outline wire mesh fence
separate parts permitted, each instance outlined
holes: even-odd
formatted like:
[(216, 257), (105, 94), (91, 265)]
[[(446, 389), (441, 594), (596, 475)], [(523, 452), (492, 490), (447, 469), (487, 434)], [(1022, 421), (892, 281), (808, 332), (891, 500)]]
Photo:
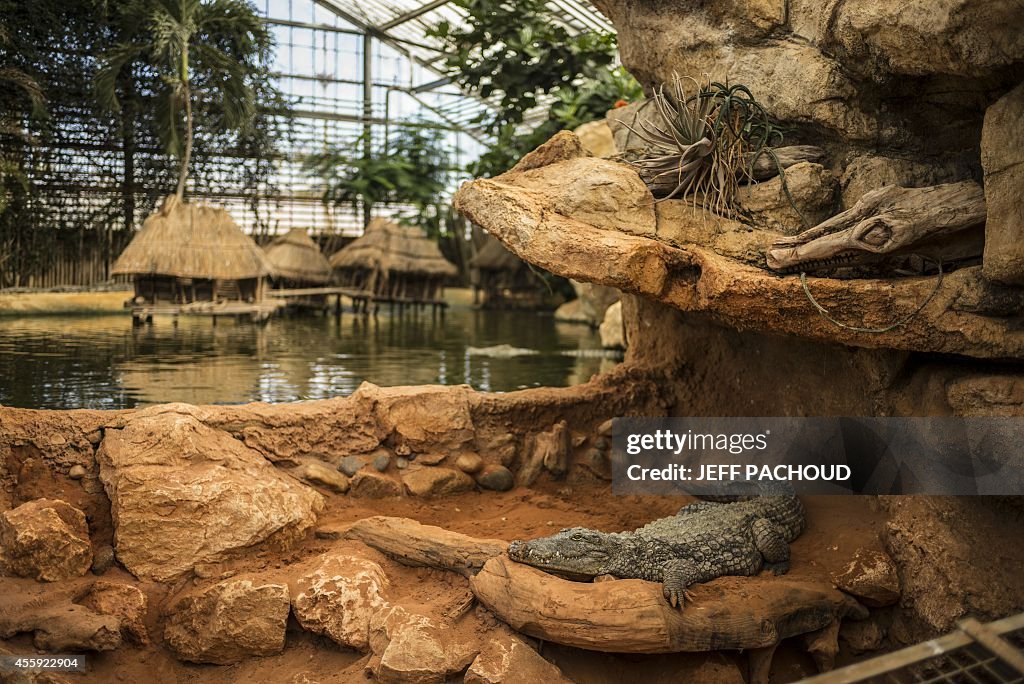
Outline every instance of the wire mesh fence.
[(851, 684), (858, 683), (889, 684), (1024, 684), (1024, 613), (983, 625), (974, 619), (964, 620), (957, 631), (945, 636), (804, 680), (805, 684)]

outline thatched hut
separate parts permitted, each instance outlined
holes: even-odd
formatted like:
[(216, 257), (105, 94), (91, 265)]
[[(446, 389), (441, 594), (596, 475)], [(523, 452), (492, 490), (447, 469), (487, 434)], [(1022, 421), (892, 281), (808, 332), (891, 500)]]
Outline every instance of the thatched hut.
[(320, 250), (319, 246), (312, 240), (304, 228), (295, 228), (286, 234), (277, 238), (264, 249), (272, 269), (271, 278), (277, 288), (305, 288), (325, 286), (330, 282), (332, 274), (330, 263)]
[[(492, 237), (488, 237), (484, 245), (469, 262), (471, 283), (474, 289), (474, 299), (482, 306), (489, 308), (529, 308), (538, 307), (543, 304), (544, 285), (539, 276), (523, 261)], [(484, 296), (479, 300), (480, 292)]]
[[(274, 295), (287, 297), (288, 305), (293, 309), (325, 310), (327, 306), (327, 294), (320, 292), (310, 292), (309, 288), (322, 288), (328, 285), (333, 277), (330, 264), (316, 243), (311, 239), (304, 228), (295, 228), (265, 247), (265, 251), (272, 268), (271, 278), (274, 285), (278, 290)], [(340, 298), (337, 303), (340, 311)]]
[(372, 221), (363, 235), (333, 255), (329, 260), (342, 286), (360, 290), (380, 300), (413, 303), (438, 303), (442, 297), (444, 279), (457, 275), (457, 268), (443, 257), (436, 243), (425, 237), (419, 229), (402, 226), (379, 218)]
[(190, 304), (196, 302), (260, 302), (263, 298), (265, 278), (271, 273), (271, 267), (264, 253), (249, 236), (244, 233), (225, 210), (203, 205), (182, 203), (174, 196), (168, 196), (158, 211), (146, 219), (141, 229), (115, 263), (111, 273), (130, 275), (134, 278), (136, 303), (155, 304)]

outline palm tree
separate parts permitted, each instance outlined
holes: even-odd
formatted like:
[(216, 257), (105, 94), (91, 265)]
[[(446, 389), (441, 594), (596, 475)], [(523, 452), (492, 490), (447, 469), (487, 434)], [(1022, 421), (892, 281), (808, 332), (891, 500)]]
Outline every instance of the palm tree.
[[(6, 90), (20, 92), (20, 97), (15, 95), (14, 100), (22, 105), (0, 109), (0, 136), (7, 136), (23, 143), (31, 144), (36, 142), (35, 138), (24, 128), (24, 115), (34, 118), (40, 118), (46, 115), (45, 99), (41, 88), (37, 81), (22, 70), (6, 63), (5, 54), (10, 42), (10, 36), (4, 27), (0, 25), (0, 86)], [(19, 186), (22, 192), (28, 192), (28, 179), (22, 167), (21, 161), (0, 152), (0, 213), (4, 212), (10, 204), (14, 186)], [(10, 255), (9, 250), (0, 250), (0, 253), (7, 253), (0, 260), (1, 265)], [(23, 106), (26, 99), (28, 107)]]
[(118, 76), (138, 61), (159, 75), (159, 133), (166, 150), (180, 159), (176, 196), (183, 198), (193, 147), (194, 124), (193, 111), (194, 99), (200, 97), (217, 104), (227, 130), (243, 130), (251, 124), (256, 113), (256, 99), (253, 80), (269, 58), (273, 42), (269, 32), (253, 6), (245, 0), (130, 0), (121, 7), (122, 30), (127, 39), (104, 57), (96, 77), (96, 87), (100, 101), (115, 111), (119, 109)]

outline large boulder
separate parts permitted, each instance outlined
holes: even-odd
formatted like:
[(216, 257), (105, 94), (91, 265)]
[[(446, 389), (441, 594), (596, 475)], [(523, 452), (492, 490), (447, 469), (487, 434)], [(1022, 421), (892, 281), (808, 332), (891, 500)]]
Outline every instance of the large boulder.
[(372, 671), (376, 679), (384, 684), (441, 684), (468, 667), (480, 651), (475, 634), (468, 634), (432, 617), (408, 611), (403, 606), (392, 606), (387, 610), (377, 612), (371, 622), (371, 648), (375, 654)]
[(6, 573), (49, 582), (63, 580), (84, 575), (92, 565), (92, 552), (85, 515), (82, 511), (61, 500), (37, 499), (0, 514), (0, 567)]
[[(898, 643), (914, 643), (943, 634), (955, 628), (958, 620), (969, 615), (985, 621), (1024, 611), (1024, 579), (1019, 572), (1008, 572), (1008, 568), (1024, 568), (1024, 547), (1009, 540), (1020, 529), (1018, 512), (999, 497), (892, 496), (879, 498), (888, 520), (884, 533), (885, 548), (897, 565), (901, 582), (900, 607), (889, 635)], [(985, 557), (992, 562), (979, 562)]]
[(305, 534), (315, 523), (317, 515), (324, 505), (322, 497), (312, 489), (282, 475), (259, 454), (226, 433), (207, 426), (190, 416), (172, 412), (138, 417), (119, 430), (108, 430), (97, 456), (101, 469), (101, 479), (110, 498), (115, 532), (115, 547), (119, 561), (137, 577), (168, 582), (194, 568), (196, 564), (220, 562), (265, 541), (284, 547)]
[(790, 235), (801, 232), (807, 227), (814, 226), (831, 216), (834, 208), (837, 183), (833, 175), (820, 164), (802, 162), (785, 169), (785, 185), (779, 176), (766, 181), (741, 187), (737, 195), (737, 204), (749, 214), (754, 225)]
[(472, 441), (475, 431), (470, 410), (470, 391), (468, 387), (449, 387), (427, 386), (381, 388), (364, 383), (356, 393), (365, 399), (372, 399), (377, 407), (377, 418), (396, 448), (408, 454), (437, 454), (460, 450)]
[(599, 331), (602, 346), (606, 348), (625, 349), (626, 345), (625, 332), (622, 317), (622, 303), (619, 301), (609, 307), (600, 326)]
[(840, 180), (840, 187), (843, 209), (851, 209), (866, 193), (887, 185), (893, 185), (910, 188), (923, 187), (953, 182), (960, 179), (957, 165), (950, 161), (920, 160), (912, 156), (908, 158), (888, 156), (877, 154), (863, 154), (852, 157), (846, 165)]
[(595, 157), (610, 157), (616, 154), (616, 148), (611, 129), (605, 120), (601, 119), (580, 125), (573, 131), (579, 139), (581, 144), (585, 150)]
[(91, 585), (86, 594), (76, 599), (75, 603), (84, 606), (99, 615), (116, 617), (120, 624), (122, 636), (140, 645), (149, 645), (149, 636), (145, 623), (148, 607), (147, 596), (138, 588), (129, 584), (99, 580)]
[(365, 651), (369, 648), (370, 621), (374, 614), (388, 605), (385, 595), (389, 582), (381, 566), (373, 560), (347, 551), (340, 550), (323, 556), (318, 563), (293, 582), (290, 587), (291, 601), (295, 617), (304, 629), (327, 637), (344, 647)]
[(994, 83), (1004, 82), (1024, 56), (1024, 32), (1019, 31), (1024, 12), (1016, 3), (994, 3), (983, 0), (913, 0), (896, 3), (879, 0), (852, 0), (839, 3), (810, 0), (698, 3), (687, 0), (595, 0), (596, 7), (615, 24), (622, 63), (647, 87), (669, 82), (674, 74), (698, 78), (707, 73), (714, 82), (746, 85), (774, 119), (799, 135), (806, 132), (821, 140), (823, 131), (836, 142), (884, 146), (889, 149), (921, 147), (937, 155), (960, 149), (976, 134), (978, 104), (984, 102)]
[(824, 3), (818, 3), (821, 19), (830, 23), (827, 40), (843, 62), (863, 72), (920, 75), (947, 74), (963, 76), (982, 76), (997, 68), (1009, 65), (1024, 59), (1024, 31), (1020, 30), (1024, 17), (1024, 11), (1018, 3), (987, 2), (983, 0), (909, 0), (895, 4), (884, 0), (850, 0), (833, 9), (834, 15), (828, 18)]
[(542, 167), (504, 176), (503, 180), (511, 181), (535, 195), (554, 211), (565, 216), (570, 216), (597, 226), (649, 235), (655, 235), (656, 225), (653, 198), (637, 172), (627, 164), (593, 157), (585, 157), (556, 161), (557, 172)]
[(274, 583), (260, 583), (257, 579), (234, 578), (180, 597), (171, 605), (164, 633), (168, 645), (179, 659), (199, 663), (232, 664), (253, 656), (267, 656), (279, 653), (284, 649), (287, 620), (289, 613), (289, 594), (287, 585)]
[(551, 684), (571, 684), (571, 680), (566, 677), (558, 667), (546, 660), (517, 636), (503, 634), (495, 637), (486, 642), (466, 672), (464, 679), (465, 684), (514, 684), (518, 682), (543, 682)]
[(585, 323), (595, 328), (599, 326), (604, 319), (605, 313), (610, 306), (619, 300), (621, 293), (614, 288), (604, 286), (591, 283), (569, 280), (578, 297), (562, 305), (557, 309), (554, 315), (556, 320), (577, 323)]
[[(1024, 284), (1024, 204), (1019, 196), (1024, 185), (1024, 85), (1023, 83), (989, 108), (985, 115), (982, 137), (982, 161), (985, 176), (984, 184), (987, 213), (983, 270), (985, 277), (994, 281), (1010, 284)], [(1024, 35), (1018, 24), (1017, 33)]]

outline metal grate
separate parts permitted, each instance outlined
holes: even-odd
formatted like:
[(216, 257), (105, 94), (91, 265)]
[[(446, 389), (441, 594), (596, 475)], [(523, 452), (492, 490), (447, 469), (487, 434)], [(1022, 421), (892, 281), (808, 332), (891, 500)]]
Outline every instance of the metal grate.
[(807, 684), (849, 684), (865, 682), (892, 684), (1024, 684), (1024, 613), (984, 625), (973, 619), (962, 620), (959, 630), (939, 638), (803, 680)]

